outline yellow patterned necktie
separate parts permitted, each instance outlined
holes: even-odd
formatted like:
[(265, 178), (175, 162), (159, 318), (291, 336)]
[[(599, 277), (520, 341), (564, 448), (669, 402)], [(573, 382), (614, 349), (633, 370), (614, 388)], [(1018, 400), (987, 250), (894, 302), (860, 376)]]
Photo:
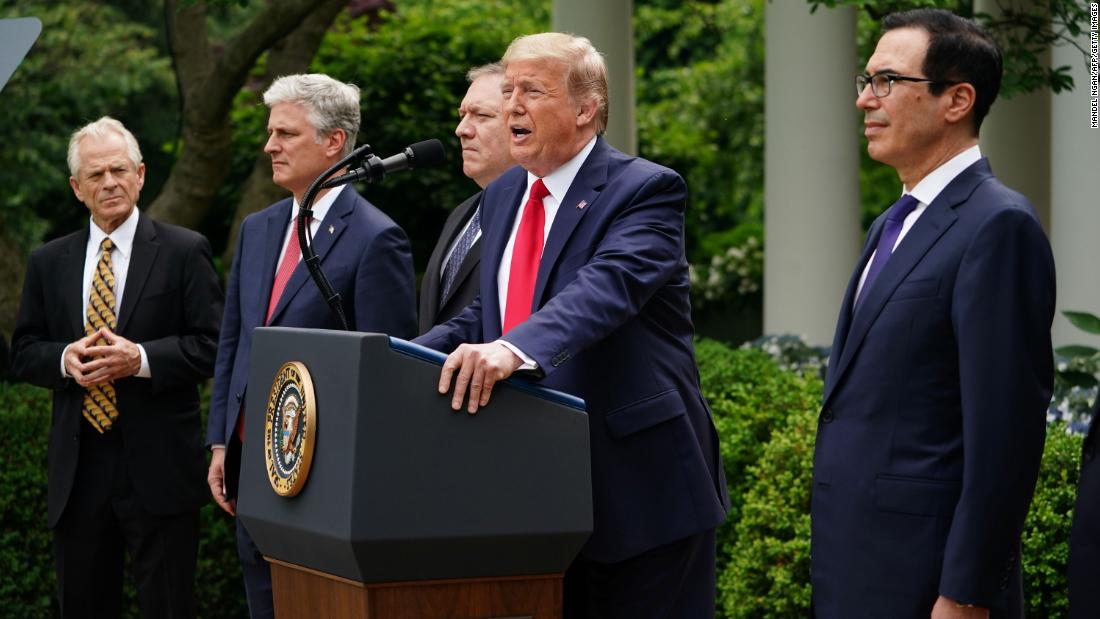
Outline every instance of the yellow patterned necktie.
[[(97, 264), (90, 289), (86, 313), (85, 334), (90, 336), (104, 326), (113, 332), (117, 327), (115, 290), (115, 279), (113, 273), (111, 254), (113, 243), (110, 238), (105, 238), (101, 245), (101, 256)], [(110, 429), (118, 415), (116, 394), (113, 382), (107, 382), (87, 387), (84, 395), (82, 412), (84, 417), (100, 434)], [(105, 341), (101, 339), (95, 345), (106, 345)]]

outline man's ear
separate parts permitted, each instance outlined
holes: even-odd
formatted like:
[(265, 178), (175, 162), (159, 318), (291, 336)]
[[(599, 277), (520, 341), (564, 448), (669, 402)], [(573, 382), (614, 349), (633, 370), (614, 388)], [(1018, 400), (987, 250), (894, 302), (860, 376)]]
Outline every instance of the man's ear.
[(598, 107), (595, 98), (589, 98), (577, 105), (577, 113), (576, 122), (578, 127), (583, 127), (593, 123)]
[(947, 99), (946, 106), (944, 112), (947, 122), (953, 124), (960, 122), (967, 118), (971, 113), (976, 101), (976, 90), (970, 83), (963, 83), (950, 86), (944, 94)]
[(338, 128), (331, 131), (325, 139), (325, 143), (326, 147), (325, 152), (326, 157), (338, 157), (342, 152), (347, 136), (343, 129)]

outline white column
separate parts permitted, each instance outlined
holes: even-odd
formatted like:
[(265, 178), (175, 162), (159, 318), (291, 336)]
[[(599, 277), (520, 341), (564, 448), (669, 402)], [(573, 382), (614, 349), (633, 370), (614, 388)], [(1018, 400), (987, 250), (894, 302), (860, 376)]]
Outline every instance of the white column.
[[(1051, 95), (1049, 89), (1044, 88), (1036, 92), (1016, 95), (1009, 99), (1002, 96), (995, 101), (980, 131), (980, 145), (983, 155), (988, 157), (994, 174), (1006, 185), (1025, 195), (1035, 207), (1045, 229), (1050, 230), (1051, 180), (1049, 163), (1051, 154)], [(1003, 0), (978, 0), (974, 10), (999, 16)], [(1013, 0), (1009, 3), (1025, 8), (1033, 4), (1033, 0)], [(1049, 60), (1049, 51), (1039, 59), (1044, 65)]]
[(765, 220), (764, 333), (793, 333), (805, 335), (813, 344), (830, 344), (842, 296), (857, 259), (861, 240), (859, 214), (859, 149), (864, 147), (860, 138), (854, 81), (858, 60), (855, 43), (855, 13), (853, 7), (821, 8), (811, 15), (808, 3), (783, 0), (766, 3), (765, 106)]
[(637, 154), (637, 143), (635, 123), (634, 74), (634, 49), (632, 24), (633, 12), (632, 0), (553, 0), (552, 20), (553, 30), (587, 37), (604, 56), (608, 70), (609, 106), (609, 122), (605, 137), (612, 146), (628, 154)]
[[(1075, 86), (1072, 92), (1064, 92), (1052, 97), (1051, 110), (1052, 121), (1050, 234), (1054, 252), (1057, 272), (1057, 306), (1059, 313), (1054, 319), (1053, 334), (1056, 345), (1084, 343), (1100, 347), (1100, 338), (1088, 337), (1069, 323), (1059, 312), (1066, 310), (1087, 311), (1100, 316), (1100, 129), (1090, 128), (1090, 106), (1094, 96), (1090, 92), (1092, 85), (1086, 60), (1078, 49), (1065, 45), (1052, 49), (1051, 66), (1070, 66)], [(1077, 41), (1084, 49), (1089, 50), (1089, 40), (1087, 32)]]

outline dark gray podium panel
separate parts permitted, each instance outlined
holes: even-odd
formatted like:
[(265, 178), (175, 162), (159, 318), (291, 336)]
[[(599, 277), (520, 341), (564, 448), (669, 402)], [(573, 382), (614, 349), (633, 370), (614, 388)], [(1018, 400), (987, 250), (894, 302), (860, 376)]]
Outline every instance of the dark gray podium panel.
[[(563, 572), (592, 531), (588, 419), (580, 400), (515, 380), (495, 386), (491, 403), (474, 416), (450, 410), (450, 397), (437, 394), (440, 355), (385, 335), (287, 328), (260, 328), (254, 334), (246, 412), (238, 512), (263, 555), (360, 582), (486, 577)], [(316, 442), (310, 474), (300, 494), (291, 498), (279, 497), (269, 485), (264, 458), (264, 420), (268, 391), (279, 367), (289, 360), (302, 362), (311, 374), (317, 401)]]

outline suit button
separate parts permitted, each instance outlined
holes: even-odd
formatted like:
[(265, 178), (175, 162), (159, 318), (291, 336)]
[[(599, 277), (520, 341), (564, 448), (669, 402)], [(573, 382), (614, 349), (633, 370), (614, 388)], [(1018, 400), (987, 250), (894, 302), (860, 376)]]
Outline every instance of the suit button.
[(835, 418), (832, 410), (827, 408), (822, 411), (821, 416), (821, 420), (825, 423), (831, 423)]
[(235, 396), (237, 404), (238, 403), (240, 403), (242, 399), (242, 395), (239, 393), (238, 392)]

